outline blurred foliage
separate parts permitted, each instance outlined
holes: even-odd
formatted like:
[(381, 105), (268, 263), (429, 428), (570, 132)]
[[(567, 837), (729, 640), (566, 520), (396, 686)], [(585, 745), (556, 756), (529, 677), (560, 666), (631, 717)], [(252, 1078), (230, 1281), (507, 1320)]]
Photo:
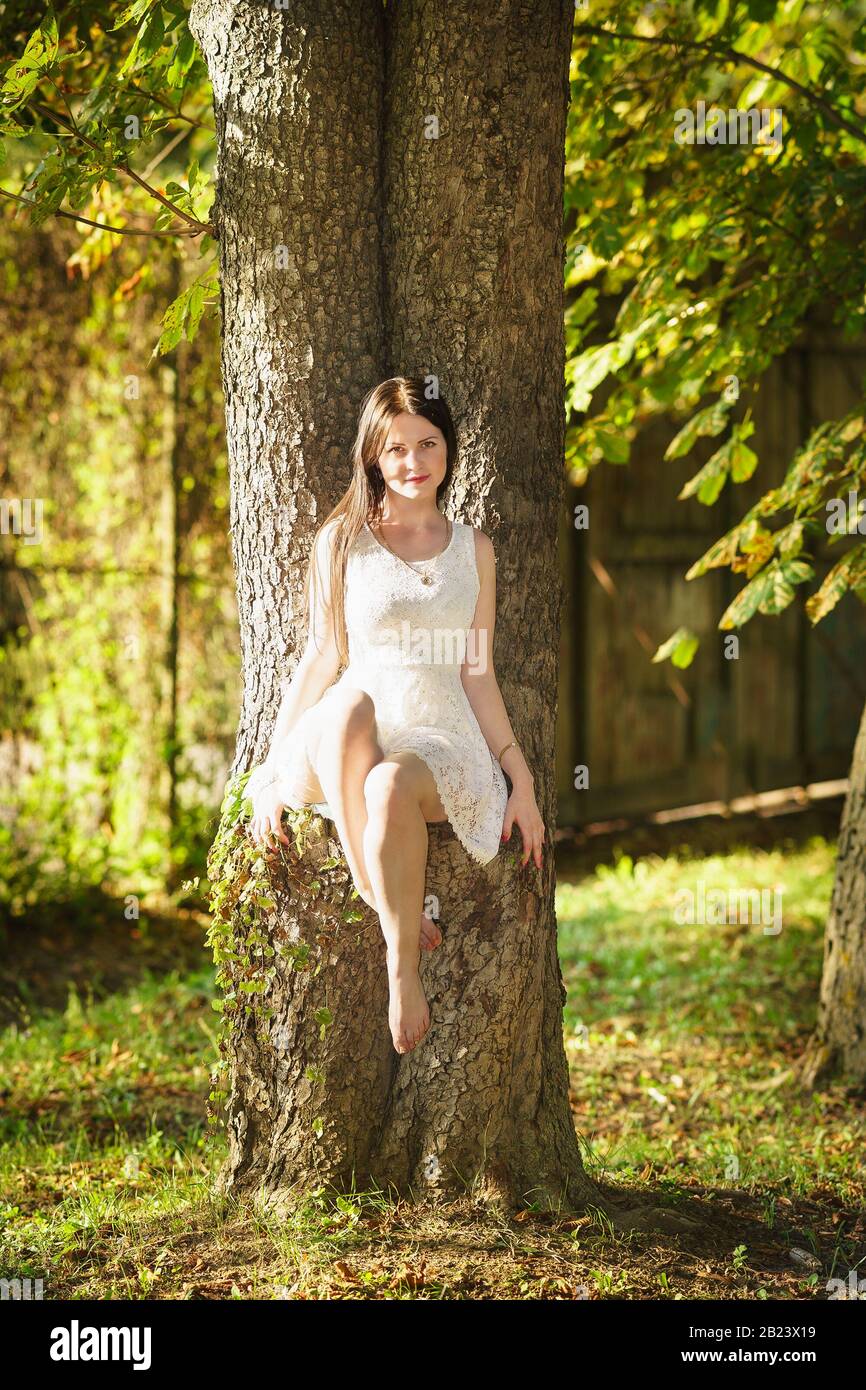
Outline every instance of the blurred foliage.
[(160, 309), (163, 319), (155, 350), (167, 353), (183, 338), (194, 339), (204, 308), (218, 304), (217, 266), (209, 212), (214, 193), (211, 170), (215, 156), (210, 87), (205, 64), (188, 29), (186, 6), (179, 0), (137, 0), (117, 14), (117, 7), (80, 0), (57, 9), (48, 4), (36, 29), (32, 8), (13, 1), (0, 12), (0, 159), (10, 159), (0, 195), (36, 228), (53, 216), (76, 223), (83, 233), (67, 262), (87, 278), (118, 253), (126, 240), (139, 243), (139, 267), (125, 287), (131, 297), (152, 282), (152, 261), (187, 248), (184, 282)]
[[(210, 326), (194, 345), (182, 345), (171, 364), (150, 365), (150, 340), (172, 278), (170, 265), (152, 265), (153, 291), (129, 303), (105, 277), (65, 284), (64, 264), (76, 235), (56, 227), (17, 245), (17, 261), (4, 256), (6, 317), (16, 325), (0, 352), (0, 392), (6, 404), (0, 462), (4, 496), (42, 501), (42, 539), (6, 533), (0, 560), (0, 693), (7, 783), (15, 792), (0, 829), (0, 900), (19, 911), (57, 880), (66, 890), (111, 878), (139, 893), (202, 868), (207, 849), (207, 806), (219, 805), (220, 777), (231, 757), (239, 689), (235, 598), (227, 539), (228, 483), (220, 396), (212, 387), (218, 344)], [(135, 254), (125, 246), (114, 267), (121, 280)]]
[(0, 828), (0, 902), (18, 912), (40, 896), (107, 880), (140, 894), (202, 868), (231, 750), (239, 697), (233, 577), (227, 539), (228, 486), (221, 397), (214, 389), (215, 324), (208, 324), (194, 344), (181, 344), (172, 361), (152, 364), (149, 349), (176, 272), (169, 259), (151, 263), (152, 288), (128, 300), (122, 286), (136, 272), (138, 253), (128, 242), (114, 258), (111, 276), (67, 280), (68, 257), (79, 241), (75, 229), (57, 223), (26, 238), (0, 226), (4, 270), (1, 293), (7, 330), (0, 353), (0, 389), (5, 407), (0, 462), (3, 496), (42, 502), (41, 540), (11, 531), (3, 536), (0, 557), (0, 706), (4, 784), (13, 788)]
[[(638, 433), (661, 414), (684, 422), (664, 457), (685, 456), (705, 437), (721, 442), (680, 494), (712, 506), (726, 486), (747, 480), (760, 464), (747, 444), (762, 375), (810, 327), (831, 325), (844, 339), (863, 341), (866, 318), (866, 264), (862, 254), (866, 201), (866, 3), (813, 6), (801, 0), (654, 4), (599, 1), (577, 10), (566, 150), (567, 468), (578, 485), (599, 462), (626, 463)], [(855, 493), (866, 472), (862, 408), (837, 419), (820, 421), (792, 459), (783, 486), (767, 492), (687, 573), (689, 579), (723, 565), (748, 580), (721, 617), (719, 628), (740, 627), (756, 613), (780, 614), (814, 575), (810, 545), (828, 537), (845, 551), (805, 607), (815, 624), (849, 591), (866, 601), (866, 508), (849, 507), (845, 527), (828, 529), (828, 502)], [(763, 132), (740, 144), (682, 138), (689, 112), (708, 116), (704, 134), (713, 134), (712, 109), (767, 112)], [(698, 643), (669, 640), (658, 651), (687, 665)]]
[(3, 247), (2, 311), (7, 332), (0, 360), (0, 389), (5, 407), (0, 473), (4, 498), (42, 509), (40, 532), (9, 516), (2, 535), (0, 675), (5, 779), (12, 790), (0, 824), (0, 906), (17, 913), (46, 896), (74, 896), (93, 884), (143, 895), (203, 869), (232, 747), (238, 699), (236, 611), (227, 539), (228, 481), (218, 374), (218, 318), (203, 311), (216, 301), (216, 261), (208, 217), (214, 144), (209, 81), (180, 4), (140, 0), (126, 9), (78, 2), (37, 15), (24, 4), (7, 4), (0, 15)]

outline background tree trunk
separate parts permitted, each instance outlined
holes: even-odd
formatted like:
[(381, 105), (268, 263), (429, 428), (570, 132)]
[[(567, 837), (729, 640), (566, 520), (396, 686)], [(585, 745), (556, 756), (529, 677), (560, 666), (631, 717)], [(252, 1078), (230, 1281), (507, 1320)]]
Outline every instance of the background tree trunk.
[(842, 814), (831, 906), (824, 941), (824, 958), (817, 1024), (799, 1068), (800, 1079), (808, 1086), (815, 1086), (839, 1074), (861, 1086), (866, 1078), (866, 711), (864, 707), (849, 774), (849, 787)]
[[(394, 1052), (388, 1027), (384, 942), (374, 913), (350, 928), (339, 920), (349, 881), (345, 866), (320, 868), (338, 848), (331, 823), (311, 817), (301, 855), (293, 849), (269, 927), (278, 951), (267, 1028), (241, 1027), (233, 1041), (226, 1190), (257, 1189), (274, 1210), (309, 1183), (379, 1185), (406, 1194), (480, 1189), (510, 1206), (530, 1202), (569, 1211), (605, 1201), (584, 1173), (570, 1111), (553, 897), (554, 741), (560, 588), (556, 562), (564, 438), (562, 180), (573, 6), (565, 1), (380, 5), (377, 0), (297, 0), (285, 11), (226, 0), (195, 0), (190, 21), (212, 73), (220, 154), (216, 214), (223, 288), (223, 367), (245, 690), (235, 770), (264, 757), (275, 713), (283, 654), (298, 652), (297, 599), (313, 531), (350, 480), (349, 454), (362, 393), (388, 375), (421, 373), (438, 379), (460, 427), (461, 457), (447, 511), (490, 532), (498, 554), (497, 670), (514, 728), (532, 768), (547, 833), (543, 870), (520, 868), (510, 847), (483, 869), (469, 859), (448, 826), (431, 827), (427, 891), (440, 898), (443, 941), (422, 966), (433, 1024), (422, 1046), (404, 1057)], [(321, 971), (291, 969), (299, 944), (320, 951)], [(274, 244), (287, 245), (289, 270), (275, 269)], [(315, 1015), (324, 1008), (334, 1019), (321, 1033)]]

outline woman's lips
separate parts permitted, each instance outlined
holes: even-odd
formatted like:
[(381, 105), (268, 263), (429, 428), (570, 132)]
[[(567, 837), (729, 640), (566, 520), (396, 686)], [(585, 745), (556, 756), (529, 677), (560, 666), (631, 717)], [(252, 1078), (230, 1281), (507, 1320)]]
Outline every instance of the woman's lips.
[(418, 482), (426, 480), (430, 475), (412, 475), (406, 479), (411, 482)]

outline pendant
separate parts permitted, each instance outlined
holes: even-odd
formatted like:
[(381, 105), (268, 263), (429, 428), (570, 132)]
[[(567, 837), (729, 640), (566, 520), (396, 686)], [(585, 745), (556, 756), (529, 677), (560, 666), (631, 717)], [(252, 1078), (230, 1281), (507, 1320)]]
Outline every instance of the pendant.
[(431, 576), (425, 575), (422, 578), (422, 583), (429, 586), (432, 582)]

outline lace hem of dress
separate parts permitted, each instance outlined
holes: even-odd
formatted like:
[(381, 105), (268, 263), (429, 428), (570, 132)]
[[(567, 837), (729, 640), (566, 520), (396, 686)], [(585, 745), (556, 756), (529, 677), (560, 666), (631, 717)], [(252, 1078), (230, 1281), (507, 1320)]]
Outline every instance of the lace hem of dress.
[[(425, 751), (414, 741), (406, 744), (402, 751), (412, 752), (426, 763), (434, 778), (442, 805), (455, 836), (468, 855), (481, 866), (491, 863), (497, 856), (500, 847), (498, 843), (492, 855), (486, 856), (471, 840), (465, 826), (465, 805), (461, 802), (459, 790), (452, 786), (446, 774), (447, 765), (438, 765), (435, 757), (425, 756)], [(389, 745), (388, 757), (402, 749), (396, 745)]]

